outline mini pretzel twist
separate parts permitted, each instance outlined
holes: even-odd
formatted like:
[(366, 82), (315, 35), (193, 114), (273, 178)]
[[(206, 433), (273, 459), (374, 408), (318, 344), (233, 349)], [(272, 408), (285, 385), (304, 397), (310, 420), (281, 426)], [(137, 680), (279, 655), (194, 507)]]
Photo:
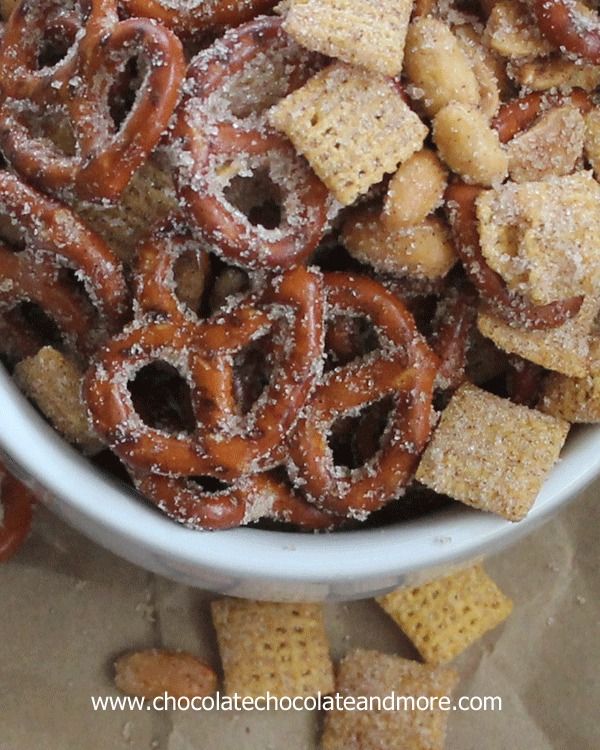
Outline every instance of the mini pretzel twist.
[[(411, 315), (401, 301), (374, 280), (342, 273), (332, 273), (325, 276), (328, 309), (346, 314), (367, 316), (376, 328), (383, 348), (373, 355), (368, 355), (329, 372), (318, 384), (289, 440), (290, 455), (294, 472), (307, 498), (319, 508), (338, 515), (361, 518), (380, 508), (398, 495), (410, 478), (429, 437), (432, 419), (432, 396), (437, 360), (417, 330)], [(333, 453), (328, 444), (328, 434), (335, 420), (391, 395), (394, 401), (378, 452), (363, 466), (351, 471), (335, 465)]]
[(32, 520), (32, 511), (35, 500), (33, 493), (23, 484), (7, 471), (4, 465), (0, 463), (0, 502), (2, 513), (0, 513), (0, 563), (6, 561), (16, 553), (28, 535)]
[(483, 188), (457, 182), (447, 187), (446, 198), (450, 219), (456, 241), (456, 248), (465, 270), (471, 281), (479, 292), (483, 301), (491, 306), (508, 324), (529, 329), (545, 329), (558, 327), (578, 313), (584, 299), (579, 296), (542, 305), (534, 305), (521, 296), (510, 291), (502, 278), (487, 263), (482, 252), (477, 225), (476, 201)]
[[(37, 9), (29, 15), (29, 1), (24, 0), (11, 18), (6, 36), (0, 46), (0, 64), (9, 63), (9, 75), (0, 88), (4, 97), (0, 113), (0, 144), (8, 160), (27, 180), (48, 192), (58, 194), (74, 192), (81, 198), (89, 200), (116, 200), (157, 144), (176, 106), (185, 70), (185, 63), (181, 43), (173, 33), (148, 19), (130, 19), (118, 22), (112, 3), (106, 4), (95, 0), (87, 17), (81, 10), (78, 17), (83, 28), (74, 34), (74, 42), (63, 61), (53, 66), (37, 69), (36, 60), (44, 23), (44, 15)], [(110, 114), (109, 101), (116, 82), (132, 58), (142, 61), (145, 73), (131, 111), (120, 126), (116, 126)], [(74, 153), (67, 153), (46, 139), (38, 137), (32, 129), (30, 118), (46, 116), (54, 111), (70, 123), (75, 143)], [(71, 33), (78, 25), (68, 16)]]
[[(322, 346), (323, 291), (319, 273), (298, 267), (274, 280), (261, 296), (248, 298), (245, 303), (201, 323), (167, 320), (163, 321), (139, 320), (105, 346), (87, 376), (85, 392), (95, 427), (122, 459), (135, 470), (172, 475), (194, 476), (205, 475), (229, 479), (264, 470), (280, 462), (279, 444), (296, 419), (318, 375)], [(180, 371), (190, 386), (197, 428), (192, 435), (170, 435), (145, 425), (135, 410), (127, 384), (142, 367), (155, 361), (166, 361)], [(271, 355), (278, 368), (263, 393), (247, 415), (236, 414), (233, 365), (233, 356), (253, 341), (271, 332)]]
[[(284, 54), (287, 90), (277, 92), (282, 96), (301, 85), (315, 68), (315, 56), (295, 47), (283, 30), (280, 18), (261, 18), (228, 33), (214, 46), (196, 57), (189, 68), (185, 96), (179, 108), (172, 139), (175, 155), (178, 192), (194, 220), (196, 231), (210, 244), (213, 251), (236, 264), (248, 268), (282, 269), (305, 260), (316, 247), (325, 230), (329, 201), (328, 191), (287, 140), (268, 126), (264, 112), (236, 113), (234, 103), (223, 100), (223, 92), (254, 60)], [(229, 200), (225, 191), (240, 173), (256, 172), (266, 171), (281, 193), (281, 220), (272, 228), (256, 224)], [(260, 94), (268, 100), (268, 91)]]
[(207, 3), (201, 0), (191, 4), (181, 0), (178, 4), (164, 2), (160, 0), (123, 0), (123, 7), (132, 16), (153, 18), (183, 36), (192, 36), (200, 32), (220, 27), (236, 27), (260, 14), (267, 13), (279, 0), (213, 0)]

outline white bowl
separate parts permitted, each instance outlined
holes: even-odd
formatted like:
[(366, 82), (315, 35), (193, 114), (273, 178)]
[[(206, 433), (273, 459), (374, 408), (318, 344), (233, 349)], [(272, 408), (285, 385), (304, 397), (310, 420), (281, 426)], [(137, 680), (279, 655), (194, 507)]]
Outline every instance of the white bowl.
[(600, 427), (574, 428), (558, 465), (554, 468), (528, 517), (516, 525), (490, 515), (458, 506), (417, 519), (381, 528), (316, 535), (247, 529), (218, 532), (191, 531), (171, 521), (132, 492), (94, 468), (47, 425), (17, 389), (4, 369), (0, 367), (0, 447), (6, 452), (10, 466), (35, 490), (46, 504), (84, 534), (116, 554), (151, 571), (183, 583), (236, 596), (277, 600), (344, 600), (376, 595), (408, 581), (422, 580), (479, 557), (495, 552), (531, 531), (574, 496), (600, 472)]

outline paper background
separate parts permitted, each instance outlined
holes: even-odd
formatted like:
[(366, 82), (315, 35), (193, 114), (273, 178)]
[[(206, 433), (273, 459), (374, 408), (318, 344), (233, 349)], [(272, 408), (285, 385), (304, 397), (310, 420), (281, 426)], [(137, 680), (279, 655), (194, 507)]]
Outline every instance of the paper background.
[[(180, 586), (140, 570), (102, 550), (40, 508), (32, 538), (16, 559), (0, 567), (0, 750), (282, 750), (311, 750), (317, 747), (319, 717), (302, 713), (213, 714), (187, 713), (93, 713), (90, 694), (116, 694), (111, 681), (111, 662), (121, 651), (152, 646), (189, 649), (215, 665), (219, 665), (207, 604), (213, 595)], [(499, 695), (504, 699), (502, 713), (451, 713), (447, 750), (597, 750), (600, 746), (600, 724), (597, 711), (600, 697), (600, 544), (599, 482), (543, 528), (487, 562), (487, 570), (516, 602), (511, 619), (454, 662), (463, 677), (456, 694)], [(414, 657), (412, 646), (371, 600), (325, 607), (334, 659), (355, 646), (370, 647)]]

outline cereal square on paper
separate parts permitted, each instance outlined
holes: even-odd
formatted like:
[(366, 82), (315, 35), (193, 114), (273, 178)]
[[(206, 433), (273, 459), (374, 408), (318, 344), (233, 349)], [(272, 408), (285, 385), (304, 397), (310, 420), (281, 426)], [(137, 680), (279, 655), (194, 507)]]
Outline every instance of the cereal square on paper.
[(431, 441), (422, 458), (416, 474), (417, 480), (439, 493), (445, 494), (472, 507), (495, 513), (511, 521), (518, 521), (524, 517), (533, 505), (547, 475), (557, 460), (569, 428), (568, 423), (496, 396), (471, 385), (464, 385), (457, 391), (444, 411)]
[(291, 0), (289, 11), (283, 27), (294, 39), (307, 48), (384, 75), (395, 76), (401, 72), (402, 68), (405, 40), (412, 8), (412, 0)]
[(211, 608), (223, 669), (226, 694), (256, 697), (265, 695), (267, 691), (276, 696), (309, 696), (320, 692), (325, 695), (333, 690), (333, 669), (320, 605), (307, 604), (282, 604), (227, 598), (213, 601)]
[(547, 369), (572, 377), (583, 377), (589, 372), (590, 354), (590, 334), (599, 306), (597, 300), (591, 296), (585, 298), (579, 313), (561, 326), (551, 329), (529, 330), (510, 325), (490, 311), (483, 310), (479, 313), (477, 324), (481, 334), (492, 341), (499, 348), (508, 353), (517, 355)]
[(550, 178), (536, 182), (508, 183), (494, 190), (484, 191), (476, 201), (482, 252), (488, 263), (505, 281), (512, 291), (526, 295), (534, 304), (544, 304), (578, 295), (597, 294), (600, 290), (600, 184), (593, 179), (591, 172), (581, 172), (574, 175)]
[(420, 586), (401, 588), (377, 599), (378, 603), (395, 622), (413, 643), (425, 661), (434, 664), (443, 664), (456, 657), (475, 641), (505, 620), (512, 611), (512, 602), (501, 591), (479, 564), (457, 573)]
[(391, 80), (339, 62), (330, 66), (313, 77), (302, 87), (278, 103), (270, 112), (270, 120), (273, 126), (287, 135), (299, 153), (305, 156), (313, 169), (341, 204), (348, 205), (372, 186), (381, 181), (385, 174), (394, 172), (399, 164), (421, 148), (427, 133), (427, 128), (405, 102), (397, 88)]
[[(443, 750), (445, 739), (448, 712), (436, 707), (429, 710), (412, 710), (401, 707), (397, 710), (376, 709), (371, 711), (357, 710), (335, 710), (326, 714), (321, 748), (326, 750), (392, 750), (396, 748), (404, 750)], [(345, 657), (338, 668), (337, 689), (342, 696), (363, 699), (373, 697), (385, 698), (393, 693), (397, 696), (438, 698), (445, 697), (449, 698), (458, 680), (457, 674), (453, 670), (425, 665), (393, 655), (384, 654), (376, 651), (356, 650)]]

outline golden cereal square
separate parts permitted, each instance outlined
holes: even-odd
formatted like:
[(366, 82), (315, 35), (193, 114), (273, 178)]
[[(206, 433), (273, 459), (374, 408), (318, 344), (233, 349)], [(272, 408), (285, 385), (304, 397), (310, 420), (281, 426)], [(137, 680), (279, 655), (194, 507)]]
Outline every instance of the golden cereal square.
[[(347, 655), (340, 663), (337, 680), (337, 688), (341, 696), (361, 701), (370, 700), (373, 708), (369, 711), (342, 709), (328, 712), (326, 716), (321, 750), (443, 750), (445, 739), (448, 712), (437, 705), (428, 710), (416, 710), (400, 705), (396, 711), (382, 702), (386, 697), (392, 695), (413, 698), (421, 697), (449, 700), (458, 680), (457, 674), (453, 670), (425, 665), (393, 655), (384, 654), (376, 651), (357, 650)], [(381, 709), (373, 699), (378, 698), (382, 700)]]
[(495, 513), (511, 521), (517, 521), (523, 518), (531, 508), (548, 473), (557, 460), (569, 428), (568, 423), (496, 396), (471, 385), (464, 385), (455, 394), (444, 411), (430, 443), (422, 458), (416, 474), (417, 480), (434, 490), (473, 507)]
[(377, 599), (378, 603), (395, 622), (413, 643), (425, 661), (434, 664), (443, 664), (453, 659), (479, 638), (505, 620), (512, 611), (512, 603), (501, 591), (479, 564), (454, 574), (420, 586), (401, 588)]
[(577, 295), (597, 294), (600, 289), (600, 185), (593, 178), (591, 172), (580, 172), (574, 175), (550, 178), (535, 182), (507, 183), (496, 189), (483, 192), (477, 200), (477, 208), (482, 252), (488, 263), (505, 281), (512, 291), (526, 295), (534, 304), (543, 304)]
[(291, 0), (289, 11), (284, 24), (285, 30), (304, 47), (384, 75), (393, 76), (399, 75), (402, 69), (405, 41), (412, 8), (412, 0)]
[(47, 346), (41, 349), (34, 355), (19, 362), (15, 368), (14, 377), (21, 390), (31, 399), (54, 426), (67, 440), (78, 445), (87, 453), (94, 453), (102, 448), (102, 444), (91, 428), (87, 415), (87, 411), (81, 396), (82, 374), (75, 364), (54, 348)]
[(287, 135), (299, 153), (304, 155), (316, 173), (341, 204), (348, 205), (372, 186), (381, 181), (385, 174), (394, 172), (399, 164), (421, 148), (428, 129), (405, 102), (392, 80), (340, 63), (330, 66), (313, 77), (302, 87), (278, 103), (270, 112), (270, 120), (273, 126)]
[(590, 334), (598, 309), (598, 301), (592, 297), (587, 297), (578, 314), (561, 326), (551, 329), (529, 330), (510, 325), (489, 311), (482, 310), (478, 316), (477, 324), (481, 334), (492, 341), (497, 347), (510, 354), (516, 354), (547, 369), (572, 377), (583, 377), (588, 373), (590, 352)]
[(333, 669), (320, 605), (258, 602), (229, 598), (213, 601), (211, 608), (223, 668), (226, 693), (255, 697), (265, 695), (267, 691), (276, 696), (309, 696), (320, 692), (325, 694), (333, 691)]

